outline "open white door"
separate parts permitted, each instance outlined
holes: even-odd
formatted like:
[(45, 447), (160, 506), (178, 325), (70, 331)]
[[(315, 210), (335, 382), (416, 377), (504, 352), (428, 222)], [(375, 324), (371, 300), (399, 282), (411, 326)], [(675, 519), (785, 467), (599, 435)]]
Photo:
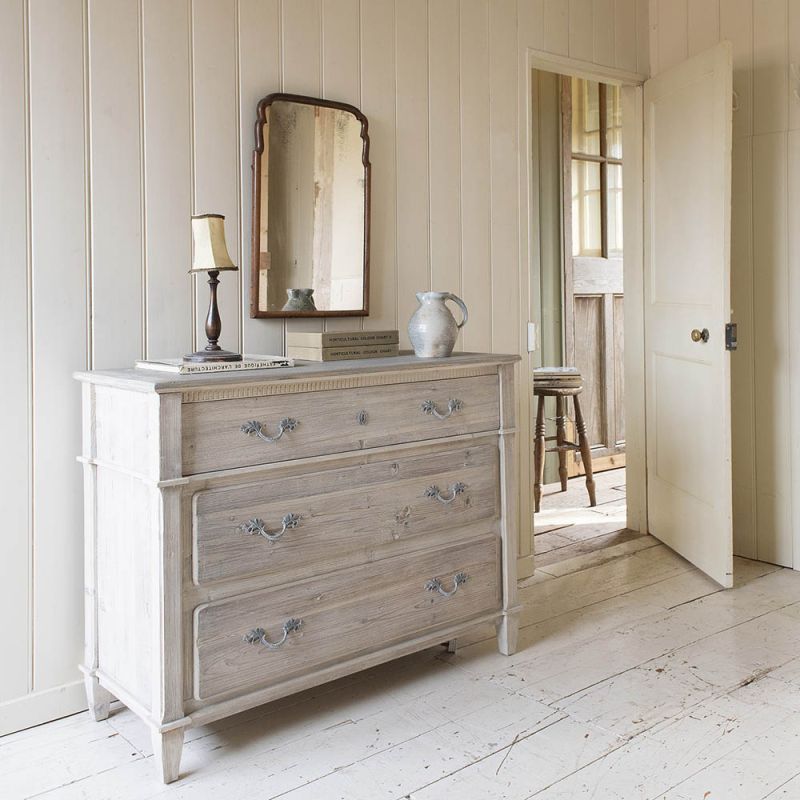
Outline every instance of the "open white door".
[(725, 346), (725, 327), (730, 319), (730, 205), (731, 177), (732, 57), (729, 41), (671, 68), (644, 84), (644, 266), (647, 469), (649, 532), (727, 588), (733, 584), (732, 529), (730, 355)]

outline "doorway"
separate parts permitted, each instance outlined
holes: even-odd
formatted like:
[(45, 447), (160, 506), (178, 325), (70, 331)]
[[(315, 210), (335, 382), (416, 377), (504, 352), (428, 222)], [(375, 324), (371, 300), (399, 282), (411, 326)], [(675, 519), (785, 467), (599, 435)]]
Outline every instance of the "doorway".
[[(553, 564), (621, 543), (640, 535), (627, 529), (624, 385), (623, 189), (622, 95), (619, 85), (541, 70), (532, 70), (532, 149), (538, 209), (539, 255), (534, 282), (540, 284), (540, 366), (576, 368), (580, 374), (582, 388), (577, 398), (585, 421), (585, 434), (589, 443), (596, 504), (592, 505), (585, 484), (586, 466), (579, 449), (568, 446), (579, 441), (573, 397), (564, 398), (563, 407), (554, 396), (544, 400), (549, 453), (545, 456), (540, 510), (534, 519), (534, 549), (537, 568), (545, 569)], [(566, 412), (566, 447), (557, 439), (556, 416), (561, 406)], [(566, 466), (566, 483), (561, 482)]]
[[(652, 535), (725, 587), (733, 585), (731, 454), (731, 352), (737, 348), (730, 303), (730, 212), (731, 190), (732, 51), (730, 42), (723, 42), (650, 78), (608, 70), (598, 73), (593, 65), (528, 50), (528, 68), (621, 86), (621, 118), (624, 142), (621, 189), (624, 221), (624, 345), (621, 349), (624, 421), (626, 529)], [(546, 322), (547, 305), (540, 275), (547, 234), (545, 209), (560, 207), (541, 193), (547, 189), (546, 166), (538, 145), (540, 119), (534, 111), (529, 118), (531, 137), (528, 218), (534, 249), (527, 263), (532, 303), (532, 319)], [(535, 368), (546, 362), (547, 347), (529, 346), (536, 338), (528, 328), (530, 392), (533, 396)], [(562, 360), (566, 355), (566, 298), (562, 307)], [(611, 167), (608, 150), (596, 153)], [(547, 339), (547, 325), (541, 324), (541, 337)]]

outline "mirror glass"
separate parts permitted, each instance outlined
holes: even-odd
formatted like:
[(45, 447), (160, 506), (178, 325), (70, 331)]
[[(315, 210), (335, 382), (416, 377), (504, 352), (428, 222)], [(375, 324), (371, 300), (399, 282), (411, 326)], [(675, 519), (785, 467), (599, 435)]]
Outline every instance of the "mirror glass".
[(251, 316), (341, 316), (366, 314), (368, 281), (369, 173), (367, 123), (362, 114), (352, 106), (286, 95), (272, 95), (259, 103), (254, 164), (253, 295), (251, 305)]

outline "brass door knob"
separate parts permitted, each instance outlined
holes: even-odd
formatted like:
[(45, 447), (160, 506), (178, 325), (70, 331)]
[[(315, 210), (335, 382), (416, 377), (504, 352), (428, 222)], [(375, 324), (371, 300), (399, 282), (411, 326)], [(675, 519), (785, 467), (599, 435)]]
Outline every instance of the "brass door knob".
[(697, 343), (702, 341), (704, 343), (708, 342), (710, 335), (709, 331), (706, 327), (701, 330), (697, 329), (693, 329), (691, 333), (691, 338), (693, 342)]

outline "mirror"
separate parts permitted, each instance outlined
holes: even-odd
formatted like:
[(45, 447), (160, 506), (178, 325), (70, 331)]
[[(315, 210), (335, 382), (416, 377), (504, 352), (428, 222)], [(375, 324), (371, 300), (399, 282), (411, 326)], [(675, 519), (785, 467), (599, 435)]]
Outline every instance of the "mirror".
[(251, 317), (305, 317), (360, 316), (368, 314), (369, 211), (370, 170), (367, 119), (355, 106), (290, 94), (271, 94), (258, 103), (253, 168), (253, 207)]

